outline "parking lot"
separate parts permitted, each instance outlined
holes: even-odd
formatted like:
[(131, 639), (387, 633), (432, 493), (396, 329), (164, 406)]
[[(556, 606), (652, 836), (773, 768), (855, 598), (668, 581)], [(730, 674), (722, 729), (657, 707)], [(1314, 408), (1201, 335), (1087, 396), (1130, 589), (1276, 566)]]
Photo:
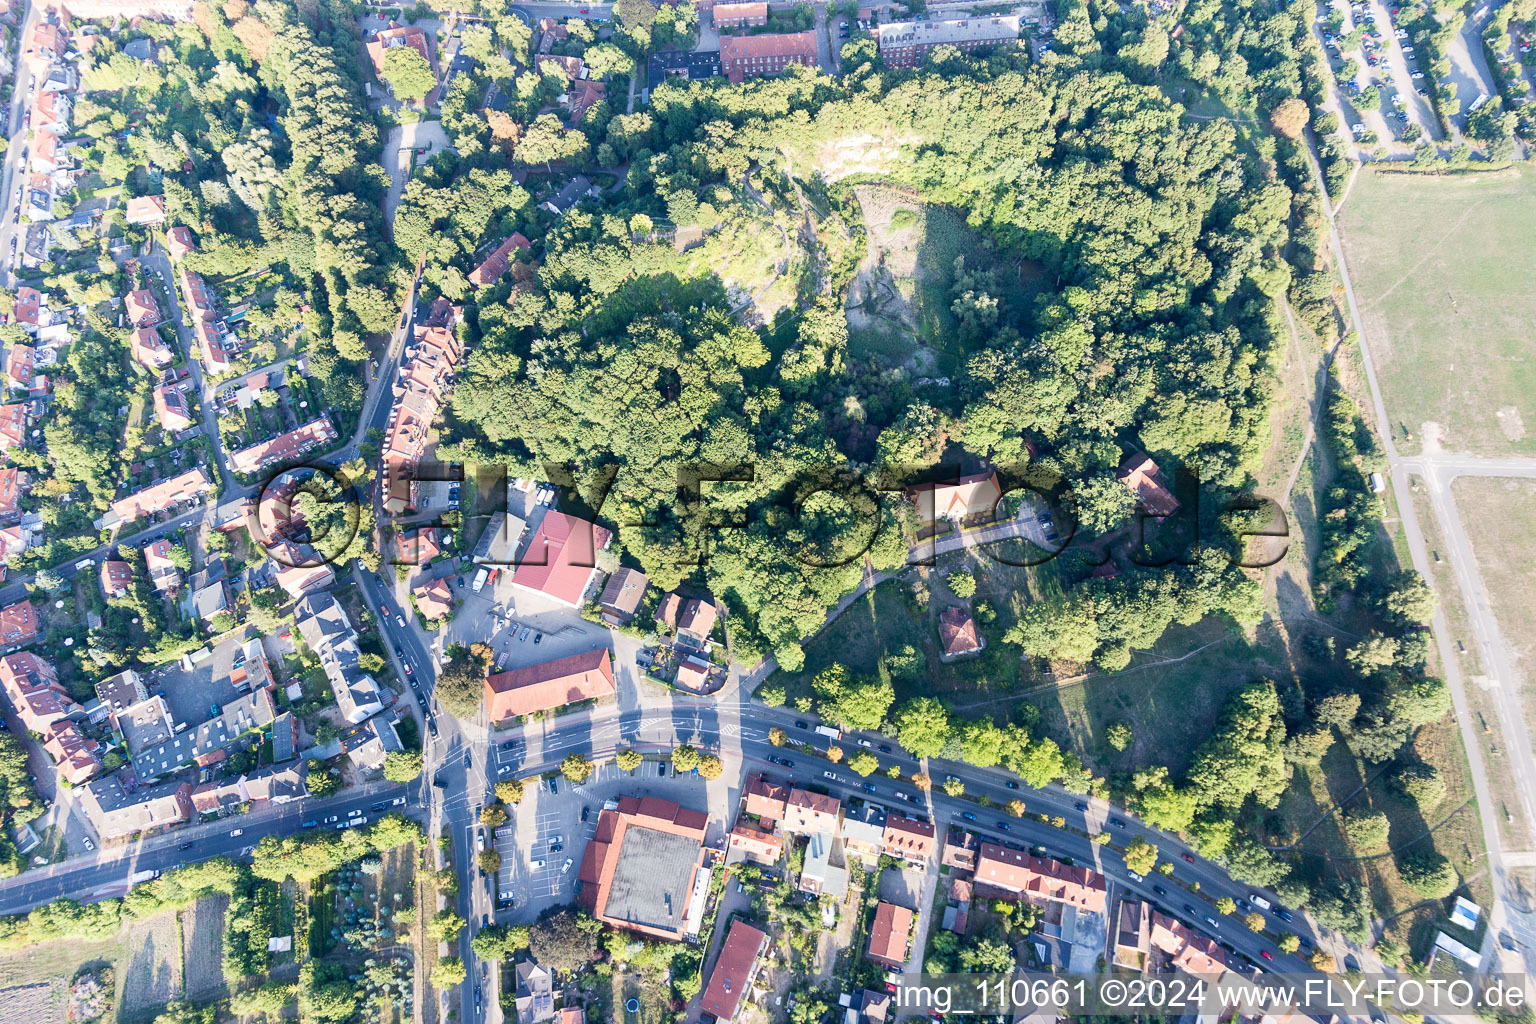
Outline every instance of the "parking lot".
[[(627, 795), (652, 795), (675, 801), (685, 807), (710, 811), (707, 789), (718, 787), (723, 800), (724, 780), (711, 785), (693, 775), (678, 777), (668, 768), (665, 778), (656, 774), (662, 761), (649, 757), (632, 776), (610, 761), (600, 764), (585, 785), (573, 786), (564, 778), (556, 779), (557, 792), (552, 793), (545, 780), (528, 780), (522, 800), (512, 808), (513, 818), (494, 841), (503, 863), (495, 881), (495, 896), (511, 893), (512, 905), (500, 900), (499, 920), (534, 920), (545, 908), (571, 902), (585, 846), (595, 833), (598, 817), (605, 802)], [(710, 832), (705, 842), (721, 842), (720, 807), (710, 813)]]

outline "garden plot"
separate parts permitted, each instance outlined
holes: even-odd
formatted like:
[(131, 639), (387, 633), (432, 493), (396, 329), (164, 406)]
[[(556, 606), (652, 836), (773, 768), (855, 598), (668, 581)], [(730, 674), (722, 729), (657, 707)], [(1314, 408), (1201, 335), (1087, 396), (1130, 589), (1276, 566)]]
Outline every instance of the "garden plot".
[(182, 962), (182, 944), (178, 916), (175, 911), (164, 911), (133, 925), (128, 931), (119, 974), (121, 985), (118, 1000), (121, 1018), (128, 1019), (149, 1014), (181, 996), (183, 989)]
[(182, 913), (183, 960), (185, 975), (185, 990), (189, 999), (202, 1002), (224, 995), (226, 989), (222, 966), (223, 936), (228, 897), (222, 893), (201, 898)]
[(65, 999), (67, 988), (61, 979), (53, 978), (46, 981), (0, 989), (0, 1024), (62, 1024), (66, 1019)]

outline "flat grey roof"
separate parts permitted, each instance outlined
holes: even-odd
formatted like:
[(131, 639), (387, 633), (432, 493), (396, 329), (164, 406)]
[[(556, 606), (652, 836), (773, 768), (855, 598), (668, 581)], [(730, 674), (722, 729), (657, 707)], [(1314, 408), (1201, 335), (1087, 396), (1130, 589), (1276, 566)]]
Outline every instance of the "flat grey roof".
[(633, 825), (625, 830), (619, 856), (603, 914), (610, 918), (670, 931), (682, 931), (690, 894), (690, 880), (702, 846), (697, 839)]

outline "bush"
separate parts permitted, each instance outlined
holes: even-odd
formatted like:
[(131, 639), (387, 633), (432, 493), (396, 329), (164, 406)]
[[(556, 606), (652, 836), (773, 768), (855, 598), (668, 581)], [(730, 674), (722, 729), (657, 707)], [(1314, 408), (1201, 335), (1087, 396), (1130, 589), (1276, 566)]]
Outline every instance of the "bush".
[(1442, 899), (1452, 893), (1459, 884), (1459, 878), (1455, 870), (1444, 856), (1433, 850), (1420, 850), (1405, 855), (1400, 862), (1400, 872), (1405, 882), (1420, 895), (1427, 899)]

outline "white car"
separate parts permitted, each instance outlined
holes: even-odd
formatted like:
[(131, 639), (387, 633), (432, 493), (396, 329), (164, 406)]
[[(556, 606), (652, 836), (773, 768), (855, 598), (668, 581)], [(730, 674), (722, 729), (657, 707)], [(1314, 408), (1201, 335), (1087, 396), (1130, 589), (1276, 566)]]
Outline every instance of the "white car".
[(561, 869), (562, 874), (568, 873), (573, 865), (573, 858), (567, 858), (564, 863)]
[(559, 844), (564, 842), (564, 838), (563, 835), (556, 835), (549, 838), (548, 842), (551, 844)]
[(543, 859), (538, 859), (530, 862), (530, 867), (534, 869), (541, 869), (546, 866), (546, 861)]
[(397, 615), (396, 621), (399, 628), (405, 628), (405, 621), (403, 616)]
[(497, 776), (503, 776), (510, 773), (514, 770), (512, 765), (503, 765), (498, 769)]
[(391, 806), (402, 806), (406, 804), (406, 798), (402, 796), (396, 798), (391, 801)]
[(94, 842), (88, 837), (82, 837), (82, 843), (87, 851), (94, 851), (95, 847)]
[(243, 833), (243, 829), (235, 829), (229, 833), (230, 837), (240, 837)]
[(1415, 71), (1411, 73), (1410, 77), (1415, 80), (1420, 80), (1424, 78), (1424, 74), (1419, 71)]

